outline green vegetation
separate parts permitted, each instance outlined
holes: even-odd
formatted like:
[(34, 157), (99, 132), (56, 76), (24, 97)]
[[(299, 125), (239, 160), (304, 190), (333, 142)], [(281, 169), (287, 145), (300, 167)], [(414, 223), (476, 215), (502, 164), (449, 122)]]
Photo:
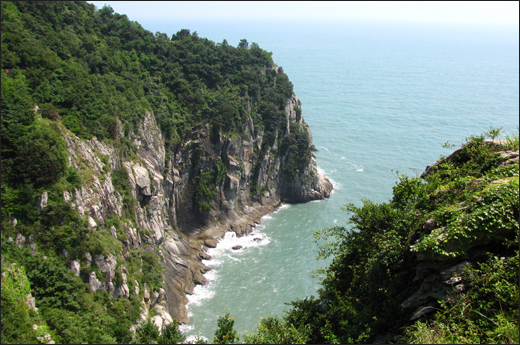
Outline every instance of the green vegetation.
[[(257, 185), (260, 163), (274, 143), (279, 149), (273, 154), (285, 159), (282, 170), (284, 178), (291, 179), (306, 166), (314, 151), (305, 128), (292, 123), (288, 129), (285, 106), (294, 89), (283, 69), (274, 65), (271, 54), (244, 39), (234, 48), (225, 40), (217, 44), (183, 28), (169, 39), (165, 33), (152, 33), (106, 6), (99, 10), (85, 2), (2, 2), (1, 7), (1, 165), (2, 343), (35, 343), (46, 334), (58, 343), (173, 343), (185, 341), (176, 321), (160, 330), (148, 319), (132, 334), (130, 328), (138, 323), (145, 284), (153, 292), (162, 287), (163, 268), (150, 245), (129, 249), (125, 229), (136, 224), (135, 200), (126, 167), (112, 171), (107, 156), (98, 156), (103, 165), (100, 181), (110, 177), (117, 192), (122, 196), (122, 218), (114, 214), (106, 216), (106, 224), (94, 230), (63, 195), (93, 184), (95, 171), (83, 161), (77, 170), (68, 165), (69, 156), (64, 135), (69, 131), (83, 139), (96, 138), (115, 147), (120, 162), (139, 159), (132, 138), (147, 110), (152, 112), (164, 136), (166, 152), (192, 138), (194, 131), (209, 133), (211, 143), (217, 145), (222, 135), (233, 137), (242, 135), (250, 116), (256, 133), (263, 133), (262, 147), (253, 153), (259, 157), (250, 191), (254, 195), (268, 188)], [(471, 137), (460, 151), (449, 159), (442, 159), (425, 178), (400, 176), (391, 201), (379, 204), (365, 199), (362, 207), (347, 204), (345, 210), (351, 213), (351, 226), (329, 228), (316, 232), (316, 240), (321, 243), (320, 257), (333, 259), (330, 267), (322, 271), (323, 281), (318, 296), (292, 302), (292, 308), (283, 318), (273, 317), (260, 320), (256, 333), (242, 336), (246, 343), (362, 343), (377, 340), (409, 342), (518, 343), (518, 256), (519, 182), (518, 165), (499, 152), (519, 149), (517, 134), (498, 145), (486, 144), (485, 137), (497, 138), (501, 130), (492, 127), (485, 135)], [(463, 257), (476, 264), (457, 277), (462, 283), (438, 303), (438, 312), (428, 319), (410, 323), (411, 312), (400, 305), (419, 288), (421, 280), (414, 280), (418, 261), (458, 260)], [(193, 200), (200, 213), (211, 211), (214, 197), (228, 170), (218, 157), (202, 171), (206, 150), (199, 142), (193, 153)], [(92, 272), (104, 283), (106, 275), (85, 260), (87, 255), (115, 255), (118, 265), (113, 282), (120, 286), (125, 278), (120, 264), (124, 263), (131, 298), (116, 299), (107, 291), (90, 292), (89, 277)], [(235, 343), (241, 341), (227, 310), (218, 322), (214, 343)], [(81, 262), (79, 276), (68, 270), (73, 259)], [(27, 305), (28, 293), (35, 297), (38, 313)], [(46, 207), (38, 207), (44, 195), (48, 196)], [(434, 229), (424, 230), (425, 222), (435, 223)], [(134, 294), (135, 281), (141, 288), (139, 294)], [(121, 124), (125, 137), (117, 135)], [(109, 229), (116, 228), (116, 240)], [(302, 115), (296, 107), (297, 119)]]

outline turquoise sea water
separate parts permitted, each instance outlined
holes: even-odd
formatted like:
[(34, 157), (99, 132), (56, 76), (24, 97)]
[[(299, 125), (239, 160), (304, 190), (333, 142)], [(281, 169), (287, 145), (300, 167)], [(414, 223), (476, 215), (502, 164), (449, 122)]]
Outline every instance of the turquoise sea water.
[[(235, 320), (235, 330), (254, 332), (261, 316), (280, 315), (288, 308), (284, 303), (316, 293), (320, 281), (311, 277), (311, 272), (326, 263), (315, 261), (317, 247), (312, 242), (312, 230), (346, 223), (349, 215), (340, 209), (345, 202), (360, 205), (364, 197), (380, 202), (390, 199), (397, 171), (413, 176), (450, 151), (441, 147), (446, 140), (459, 146), (467, 136), (481, 133), (491, 126), (504, 128), (505, 133), (518, 133), (519, 117), (519, 51), (518, 28), (461, 27), (378, 24), (332, 24), (308, 25), (300, 23), (272, 24), (154, 23), (142, 24), (148, 30), (166, 32), (169, 36), (182, 28), (188, 28), (216, 42), (225, 40), (236, 46), (242, 37), (273, 53), (273, 59), (287, 73), (302, 104), (303, 116), (313, 132), (318, 167), (333, 181), (336, 190), (328, 200), (306, 204), (286, 205), (275, 214), (265, 217), (252, 236), (236, 239), (230, 235), (210, 253), (215, 259), (204, 262), (214, 269), (205, 275), (209, 281), (208, 286), (196, 288), (188, 306), (192, 324), (183, 327), (188, 335), (200, 334), (212, 341), (219, 314), (227, 309)], [(239, 242), (244, 248), (234, 252), (231, 247)], [(253, 237), (262, 237), (262, 242), (253, 241)]]

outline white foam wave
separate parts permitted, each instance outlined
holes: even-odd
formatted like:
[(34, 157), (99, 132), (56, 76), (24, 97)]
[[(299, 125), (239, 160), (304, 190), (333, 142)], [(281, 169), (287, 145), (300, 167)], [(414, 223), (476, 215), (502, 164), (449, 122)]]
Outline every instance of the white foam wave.
[(353, 171), (363, 173), (364, 171), (364, 167), (361, 165), (355, 164), (351, 162), (347, 162), (349, 165), (351, 170), (355, 170)]
[(328, 149), (325, 147), (319, 147), (317, 148), (323, 149), (329, 152), (330, 152), (329, 149)]
[(337, 190), (341, 189), (341, 184), (330, 178), (329, 179), (329, 180), (332, 184), (333, 185), (333, 189), (332, 193), (334, 193), (336, 189)]
[[(207, 281), (206, 285), (196, 285), (192, 295), (188, 295), (188, 302), (186, 306), (188, 310), (188, 315), (190, 318), (190, 306), (195, 305), (200, 305), (203, 301), (211, 299), (215, 296), (215, 287), (219, 278), (219, 272), (220, 268), (225, 262), (236, 261), (241, 261), (240, 255), (249, 248), (265, 246), (271, 242), (271, 239), (261, 231), (264, 227), (258, 225), (254, 227), (252, 232), (246, 236), (238, 237), (235, 232), (227, 232), (219, 242), (216, 248), (209, 248), (207, 253), (213, 257), (209, 260), (203, 260), (204, 264), (213, 268), (204, 275)], [(238, 249), (232, 249), (238, 246), (242, 246)]]
[(277, 213), (282, 210), (284, 210), (289, 208), (292, 206), (289, 204), (282, 204), (274, 213), (273, 211), (273, 215), (275, 213)]
[[(186, 324), (182, 324), (179, 326), (179, 330), (184, 333), (186, 333), (192, 331), (194, 329), (194, 325)], [(190, 316), (189, 312), (188, 315), (189, 316)]]
[(196, 285), (194, 289), (193, 294), (188, 296), (188, 302), (186, 306), (188, 309), (188, 316), (189, 314), (189, 305), (201, 305), (202, 301), (210, 299), (214, 297), (215, 291), (213, 287), (216, 277), (212, 280), (209, 280), (206, 275), (206, 279), (208, 280), (207, 284), (203, 286), (201, 285)]
[[(188, 343), (192, 343), (194, 344), (198, 340), (196, 336), (191, 335), (186, 338), (186, 342)], [(208, 341), (207, 337), (199, 336), (197, 337), (203, 340), (207, 343)]]

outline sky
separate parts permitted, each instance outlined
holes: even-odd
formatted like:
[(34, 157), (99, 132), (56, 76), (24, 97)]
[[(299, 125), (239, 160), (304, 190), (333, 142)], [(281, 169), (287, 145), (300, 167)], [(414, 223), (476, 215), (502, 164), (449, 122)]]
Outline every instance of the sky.
[(87, 1), (100, 8), (105, 4), (112, 6), (115, 12), (128, 15), (129, 19), (141, 23), (147, 23), (151, 21), (162, 22), (173, 20), (224, 21), (254, 21), (309, 20), (363, 22), (436, 23), (455, 24), (474, 24), (519, 26), (519, 1), (420, 1), (416, 2), (404, 1), (376, 1), (372, 2), (362, 1), (304, 1), (300, 2), (284, 1), (271, 2), (257, 1), (245, 1), (241, 2), (227, 1)]

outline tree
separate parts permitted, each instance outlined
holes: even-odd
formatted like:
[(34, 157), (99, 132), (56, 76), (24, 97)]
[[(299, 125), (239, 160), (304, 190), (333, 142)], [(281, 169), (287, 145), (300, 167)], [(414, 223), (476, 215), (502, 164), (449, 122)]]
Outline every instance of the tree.
[(239, 337), (237, 332), (233, 330), (234, 322), (234, 318), (229, 317), (229, 313), (226, 308), (224, 317), (221, 314), (217, 322), (218, 329), (216, 330), (214, 338), (214, 344), (231, 344), (239, 342)]
[(243, 48), (248, 49), (249, 47), (248, 41), (245, 39), (241, 39), (239, 44), (238, 46), (239, 48)]

